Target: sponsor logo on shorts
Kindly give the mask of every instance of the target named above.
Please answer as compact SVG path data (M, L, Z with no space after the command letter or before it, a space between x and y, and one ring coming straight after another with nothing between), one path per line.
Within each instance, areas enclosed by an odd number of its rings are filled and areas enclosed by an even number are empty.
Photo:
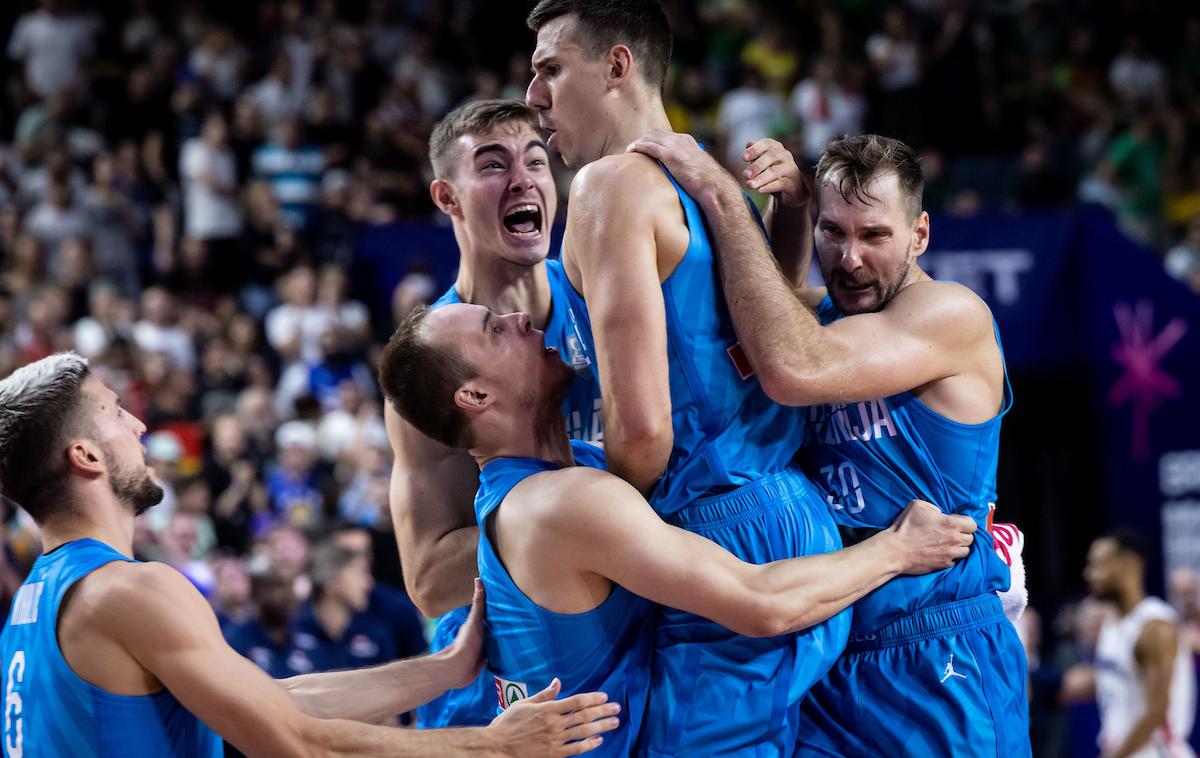
M967 679L967 675L956 672L953 667L954 656L951 654L950 659L946 665L943 675L940 681L944 684L949 678L956 677Z
M494 676L494 678L498 701L501 709L506 709L515 702L528 698L528 688L525 683L509 681L500 677Z

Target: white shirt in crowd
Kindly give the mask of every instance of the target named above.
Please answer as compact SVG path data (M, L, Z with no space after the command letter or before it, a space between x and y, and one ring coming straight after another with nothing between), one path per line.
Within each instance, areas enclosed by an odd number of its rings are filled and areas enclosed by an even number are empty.
M1178 615L1170 605L1157 597L1147 597L1124 617L1111 616L1104 622L1098 638L1096 654L1096 687L1101 719L1100 745L1103 750L1111 750L1121 744L1145 710L1144 687L1134 655L1134 649L1146 622L1152 619L1162 619L1178 624ZM1177 758L1192 758L1194 754L1188 743L1195 715L1196 699L1192 654L1181 634L1180 646L1175 658L1169 696L1167 723L1155 731L1150 743L1133 754L1133 758L1155 758L1159 756L1173 756Z
M35 11L19 17L9 42L8 54L11 59L24 61L26 81L33 92L41 98L48 98L77 83L82 63L92 54L94 38L99 26L95 18L84 14L55 15L45 11Z
M143 320L136 323L131 334L140 350L147 352L165 353L178 368L191 369L196 365L195 348L192 339L185 330L177 326L164 326Z
M866 44L866 53L877 69L877 78L881 89L891 92L912 88L918 84L920 73L917 47L912 41L895 39L885 33L876 33L869 37Z
M791 98L791 110L803 124L803 140L805 159L814 163L829 142L844 135L861 133L865 111L865 102L860 94L848 92L837 82L828 82L822 86L815 78L808 78L798 83L794 89Z
M222 150L215 150L201 138L193 138L184 143L180 156L180 174L183 182L185 234L189 237L199 239L216 239L234 236L241 231L242 221L236 195L232 193L238 183L234 153L227 147ZM218 187L225 188L230 194L220 193L201 178L205 172Z
M784 117L784 104L782 98L775 94L761 89L737 88L726 93L721 99L717 116L718 125L727 138L726 163L730 165L741 165L741 157L748 141L756 140L771 133L773 126Z

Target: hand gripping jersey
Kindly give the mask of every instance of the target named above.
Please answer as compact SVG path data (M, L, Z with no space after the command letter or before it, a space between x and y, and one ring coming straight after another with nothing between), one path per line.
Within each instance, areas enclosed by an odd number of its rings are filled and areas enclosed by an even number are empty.
M746 562L761 563L835 550L842 544L818 489L790 462L804 435L804 411L777 405L762 391L737 343L701 210L668 173L682 208L690 236L686 254L661 287L664 299L674 444L664 473L651 495L650 504L668 522L712 540ZM796 740L800 698L833 662L844 645L849 625L849 610L798 634L753 640L692 614L664 608L657 631L650 704L638 754L791 756ZM587 306L573 287L568 287L573 323L594 372L598 364Z
M0 640L0 678L5 696L3 745L5 756L140 757L168 756L215 758L223 754L221 739L165 689L151 695L135 696L114 694L90 684L74 673L61 652L56 633L60 603L74 584L94 570L114 561L132 561L104 543L87 538L66 543L36 560L28 578L18 590Z
M900 576L855 603L851 637L845 652L823 680L813 687L803 705L797 756L953 755L957 758L1029 756L1025 652L996 592L1010 586L1010 572L986 528L995 493L1000 421L1012 401L1006 379L1003 406L992 420L977 425L958 424L932 411L909 392L864 403L810 407L810 443L800 455L807 472L825 486L827 505L840 525L874 531L888 526L914 498L924 499L947 511L971 516L979 525L969 556L948 569L923 576ZM824 324L840 317L827 297L817 312Z
M961 424L941 416L908 392L882 399L845 405L822 405L809 407L809 443L800 455L806 473L825 490L825 499L839 525L882 529L891 524L913 498L927 500L945 511L973 517L979 528L969 556L948 569L927 575L898 577L859 600L854 607L853 636L869 634L918 609L1006 589L1010 580L1009 568L994 551L993 538L987 531L990 504L995 503L999 437L1002 418L1011 406L1011 394L1006 375L1003 406L995 418L980 424ZM827 296L818 309L818 316L824 325L841 317Z
M509 576L489 537L489 520L501 506L512 488L529 476L560 468L555 464L528 458L504 458L491 461L483 468L475 505L480 534L478 557L479 573L487 594L486 671L494 683L496 701L502 709L545 688L557 676L562 682L561 698L583 692L602 691L622 706L620 728L604 735L604 742L595 754L629 756L641 726L649 685L649 668L653 642L651 622L655 605L615 584L607 598L587 613L565 614L548 611L530 600ZM571 442L577 464L604 468L603 456L599 449L582 442Z
M561 359L576 370L576 377L569 388L563 404L569 437L590 442L603 442L600 407L599 384L593 377L570 317L567 292L570 287L560 261L548 260L545 265L551 289L551 314L545 330L546 345L558 349ZM439 728L451 726L485 726L496 716L496 701L491 679L484 671L475 683L464 688L450 691L418 709L418 725L424 728ZM438 617L430 652L436 652L450 645L467 617L470 608L464 607ZM437 308L445 305L464 302L452 286L430 307Z

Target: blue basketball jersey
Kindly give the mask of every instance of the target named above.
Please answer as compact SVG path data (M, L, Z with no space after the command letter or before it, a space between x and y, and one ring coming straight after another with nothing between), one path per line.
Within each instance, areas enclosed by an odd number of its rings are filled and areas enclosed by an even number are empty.
M593 375L591 365L573 323L569 305L569 294L572 290L560 260L546 260L545 265L551 291L551 314L545 329L546 346L557 349L561 359L575 370L577 376L569 388L562 407L567 423L567 431L570 438L598 443L603 441L601 414L600 385ZM464 302L453 286L432 304L431 308Z
M131 561L109 546L90 538L67 543L39 558L14 598L8 621L0 637L0 678L4 693L4 756L145 756L214 757L222 755L222 740L165 689L151 695L133 696L110 693L83 680L70 667L59 648L56 631L60 603L76 582L99 567L114 561Z
M700 208L667 171L685 213L690 239L686 254L662 286L666 316L669 381L674 441L667 467L650 498L651 505L663 516L670 516L697 499L754 482L786 469L803 439L806 420L801 410L775 404L763 391L740 350L720 284L716 261ZM586 304L568 280L571 321L586 360L595 375L595 346Z
M575 369L576 375L564 399L563 412L567 420L567 432L572 438L592 442L603 442L600 405L600 385L593 377L570 317L567 293L571 288L560 261L550 259L545 263L551 290L551 314L545 330L546 345L557 348L561 358ZM418 709L418 722L421 727L430 728L453 726L480 726L488 724L496 713L496 701L491 679L485 671L475 683L464 688L450 691ZM451 644L468 615L469 608L464 607L450 612L438 618L430 650L436 652ZM463 301L452 285L431 307L435 308Z
M970 516L980 526L969 555L951 568L927 575L897 577L858 601L854 607L852 635L869 634L918 609L1006 589L1011 581L1008 566L994 553L991 535L986 531L989 511L995 501L999 438L1002 418L1011 406L1012 399L1006 373L1003 406L995 417L981 424L959 424L935 412L909 392L863 403L810 406L810 439L800 456L810 477L825 488L826 500L840 526L878 529L887 527L913 499L924 499L946 511ZM816 312L823 325L842 317L827 296Z
M478 564L487 597L486 665L494 679L497 700L502 709L545 688L557 676L562 682L561 696L600 690L622 706L621 725L615 732L606 733L599 754L628 756L636 740L646 705L649 683L649 668L654 636L651 632L654 604L615 584L605 601L590 611L574 614L553 613L532 602L512 580L490 541L488 523L513 487L531 475L560 468L556 464L528 458L507 458L490 461L481 471L481 483L474 503L480 530ZM579 441L571 442L577 465L604 468L603 453L597 448Z

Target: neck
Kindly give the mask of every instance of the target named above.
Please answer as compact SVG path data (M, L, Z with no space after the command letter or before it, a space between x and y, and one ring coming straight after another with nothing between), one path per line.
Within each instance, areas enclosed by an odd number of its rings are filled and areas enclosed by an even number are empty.
M459 271L454 288L465 303L482 305L499 314L522 312L529 314L538 329L543 328L549 320L551 308L551 294L544 261L532 266L523 266L506 261L499 256L486 253L467 254L469 247L460 243L460 249L464 251L461 259Z
M90 538L108 545L127 557L133 558L134 517L130 507L116 500L105 482L103 487L88 487L86 491L76 491L67 497L72 504L71 512L50 520L41 526L43 551L48 552L68 542L86 538Z
M559 409L559 403L554 403L548 410L540 414L529 414L535 417L516 428L495 429L481 436L481 441L470 451L481 469L488 463L499 458L529 458L546 461L565 467L574 465L572 450L565 426L565 418Z
M351 619L352 614L344 604L326 594L313 605L314 614L330 639L339 640L342 636Z
M1127 615L1139 604L1145 599L1146 595L1141 583L1129 584L1119 589L1116 598L1116 604L1118 608L1119 614L1123 617Z
M635 99L630 108L614 126L614 131L610 134L603 147L603 156L622 154L630 144L643 136L651 130L660 130L673 131L660 96L654 95L643 95Z

